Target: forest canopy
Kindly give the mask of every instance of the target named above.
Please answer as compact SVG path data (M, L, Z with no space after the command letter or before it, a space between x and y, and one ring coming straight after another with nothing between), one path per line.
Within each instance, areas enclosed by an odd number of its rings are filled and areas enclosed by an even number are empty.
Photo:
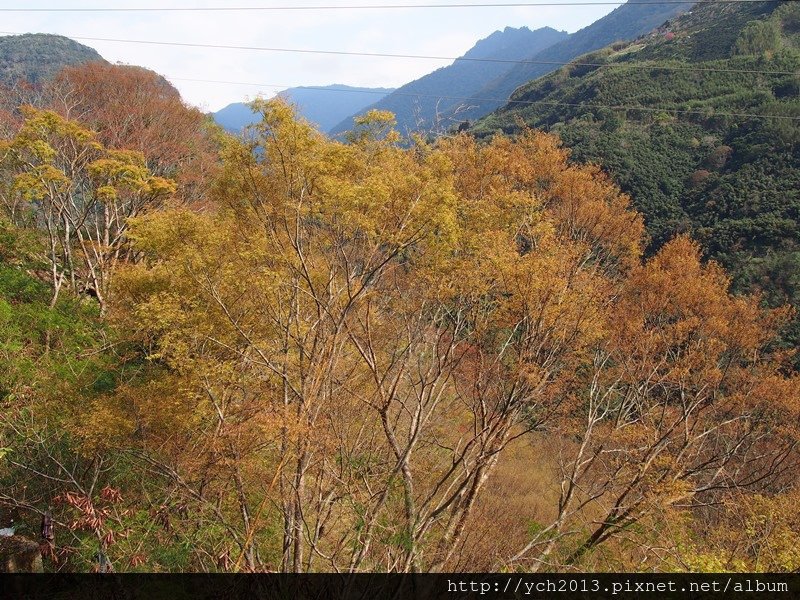
M629 199L598 167L574 163L556 136L526 128L514 139L499 134L483 144L466 134L401 145L391 113L373 112L360 119L346 144L325 138L279 101L255 101L261 119L243 139L210 130L179 102L172 107L198 143L157 154L136 135L118 136L90 94L78 120L58 106L20 109L0 146L0 353L0 502L32 530L41 514L51 514L58 534L46 560L49 569L92 570L101 554L118 571L289 571L686 570L797 570L798 523L794 514L800 385L775 339L792 315L789 308L764 309L757 296L733 296L728 275L685 235L670 239L654 256L644 259L645 225ZM94 77L115 78L114 66L61 77L77 89L92 89ZM214 152L213 168L194 170Z

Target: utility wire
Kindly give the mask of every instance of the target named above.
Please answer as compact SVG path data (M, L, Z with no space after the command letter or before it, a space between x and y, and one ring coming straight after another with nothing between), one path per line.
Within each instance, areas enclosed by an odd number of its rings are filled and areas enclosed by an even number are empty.
M588 103L571 103L551 101L518 100L508 99L426 94L396 91L391 94L409 97L475 102L497 102L515 105L544 105L583 108L602 108L616 110L634 110L648 112L669 112L679 114L701 115L707 117L730 117L776 119L794 121L800 121L800 116L776 115L768 115L752 113L716 112L709 113L702 110L680 109L661 107L650 107L626 105L615 105ZM179 81L250 86L271 88L283 90L295 86L232 81L184 78L166 76L170 81ZM390 95L376 90L342 89L313 86L300 86L304 89L319 91L332 91L337 92L382 94L384 96Z
M553 1L537 2L473 3L439 4L401 4L379 5L334 5L294 6L290 5L250 7L242 6L216 7L131 7L111 8L107 7L87 8L61 7L35 8L0 8L0 12L22 12L26 13L45 12L233 12L256 11L303 11L326 10L367 10L400 9L499 8L535 7L590 6L652 5L703 4L741 4L765 2L779 2L783 0L628 0L575 1L569 0L562 2Z
M650 66L627 63L595 63L564 61L546 61L437 56L433 55L423 55L323 50L231 45L164 41L120 39L69 35L65 36L75 40L182 47L291 53L388 58L475 62L486 63L561 66L569 65L602 68L615 68L678 71L770 75L797 75L798 71L772 71L667 65ZM15 35L24 35L18 32L0 31L0 34Z

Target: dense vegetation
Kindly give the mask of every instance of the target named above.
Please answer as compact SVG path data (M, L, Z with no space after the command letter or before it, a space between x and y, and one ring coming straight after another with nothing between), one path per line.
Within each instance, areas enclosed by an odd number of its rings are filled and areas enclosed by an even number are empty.
M326 137L279 100L252 104L260 118L242 138L227 135L183 101L163 79L148 70L96 63L66 68L30 94L35 106L13 106L17 94L3 93L0 116L0 521L13 516L20 534L36 539L41 516L51 515L56 538L41 540L48 571L565 571L797 571L800 567L800 382L785 332L792 315L773 280L771 296L748 295L743 266L730 278L709 252L727 261L730 243L755 272L763 256L793 256L796 200L795 131L764 119L719 116L719 112L796 111L795 77L716 73L706 88L697 73L670 71L685 100L659 79L665 65L696 64L796 72L796 7L727 4L696 10L633 45L619 45L590 59L653 64L653 82L630 68L571 67L519 91L519 95L562 92L588 98L608 85L631 101L702 112L684 120L661 111L626 112L577 106L562 120L564 106L511 107L479 125L483 141L465 134L403 140L390 113L374 111L357 120L344 143ZM580 161L611 147L635 177L614 183L627 172ZM649 183L647 164L659 182L685 167L672 224L671 188ZM752 206L762 238L718 225L717 218L743 226ZM568 151L557 135L520 126L516 117L541 120L576 147ZM787 263L785 289L796 285L797 267Z
M654 252L677 233L689 233L702 244L705 254L723 264L733 276L733 289L738 292L763 291L767 303L774 307L789 302L800 308L800 154L796 151L800 136L800 82L800 7L794 3L759 3L741 6L703 5L631 44L620 43L577 60L603 67L573 65L520 88L513 97L514 102L478 123L473 130L480 136L518 131L522 123L556 132L579 161L593 161L603 166L632 198L637 209L643 213L650 237L649 251ZM800 321L796 320L784 338L789 346L800 342ZM685 70L681 67L717 68L723 72ZM618 106L645 106L645 110L618 110ZM796 119L763 118L763 114Z
M246 141L219 134L146 71L96 65L68 69L41 95L45 108L24 107L14 114L0 147L0 352L0 503L32 537L40 515L51 512L56 529L54 544L45 543L47 569L155 571L598 569L795 570L799 565L795 512L800 383L773 342L788 311L763 309L755 297L732 297L722 268L701 262L699 248L685 236L674 239L649 260L642 260L644 225L627 198L597 167L571 164L555 136L528 130L515 140L500 136L483 145L466 135L404 145L386 113L374 112L359 121L347 145L325 138L279 101L254 104L262 118ZM120 109L136 124L120 129Z

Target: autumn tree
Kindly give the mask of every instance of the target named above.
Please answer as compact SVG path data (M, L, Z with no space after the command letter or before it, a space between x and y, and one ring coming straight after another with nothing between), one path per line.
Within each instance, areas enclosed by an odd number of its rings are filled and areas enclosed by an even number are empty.
M19 104L15 102L13 91L4 85L0 85L0 137L4 138L11 137L18 128L18 120L14 113Z
M679 530L675 540L676 550L669 565L676 569L699 572L756 572L791 573L800 568L800 554L798 543L800 539L800 522L797 511L798 488L774 490L767 494L753 494L734 492L725 497L718 514L713 520L707 519L707 515L680 515L687 525Z
M682 511L702 512L728 495L765 491L797 466L798 381L782 376L783 357L774 354L769 345L788 316L788 310L766 311L759 307L758 298L735 298L728 292L729 280L716 264L702 265L698 246L686 238L676 238L647 263L633 270L611 305L606 333L600 338L586 367L585 383L564 423L574 431L575 441L564 438L557 519L541 529L511 561L521 561L537 569L555 565L587 564L587 555L604 543L630 539L636 526L649 533L641 534L638 560L665 560L668 549L665 519ZM654 554L647 550L650 536L653 540Z
M125 257L128 219L156 207L175 190L173 184L167 180L150 174L140 153L122 150L106 150L91 131L50 111L42 111L27 107L22 109L25 120L19 132L9 141L0 142L0 165L6 177L0 199L7 217L17 224L31 227L43 232L47 239L46 256L49 266L53 306L65 282L75 292L89 292L95 296L104 311L112 271L117 263Z
M370 115L348 147L328 141L293 119L285 105L259 104L265 118L256 128L255 147L230 145L215 216L154 215L136 225L139 246L150 259L124 276L120 291L143 321L137 327L180 377L213 368L194 382L199 394L211 401L206 447L221 448L216 436L235 434L238 443L227 446L229 488L241 509L241 537L251 544L258 533L251 531L264 506L279 507L283 528L281 568L300 571L321 563L335 570L358 570L380 566L393 570L439 569L447 564L497 458L509 442L559 414L563 389L603 329L603 299L637 260L641 220L627 208L628 200L592 167L571 167L553 138L532 132L519 144L503 139L481 149L466 135L436 148L419 143L412 151L399 148L383 114ZM275 490L262 490L240 469L254 454L276 470ZM248 435L257 422L273 423L273 438ZM163 468L188 483L190 476L162 456ZM247 423L222 410L235 399ZM252 569L254 549L241 547ZM186 493L198 500L201 494L195 487Z
M623 272L637 258L641 221L626 208L628 200L592 168L567 166L566 154L552 137L528 131L519 141L498 138L483 148L465 135L443 143L439 149L453 169L457 220L456 239L426 278L416 271L381 295L386 298L403 298L406 293L422 302L403 305L394 300L381 314L402 316L401 333L415 329L432 347L411 344L391 329L381 336L367 315L355 340L377 384L372 403L385 426L386 439L399 461L406 497L405 568L425 566L429 571L444 568L459 547L477 499L507 444L557 416L562 397L558 392L598 332L602 312L596 300L613 287L613 273ZM376 348L389 343L388 359L383 366L376 359ZM420 466L414 474L410 467L412 461ZM580 206L592 197L594 206Z
M147 167L153 175L173 179L177 185L179 198L184 201L196 203L203 201L217 160L214 126L201 111L185 104L177 90L163 77L152 71L139 67L95 62L63 68L43 92L42 107L54 110L66 118L77 121L97 134L97 140L109 149L138 151L145 157Z

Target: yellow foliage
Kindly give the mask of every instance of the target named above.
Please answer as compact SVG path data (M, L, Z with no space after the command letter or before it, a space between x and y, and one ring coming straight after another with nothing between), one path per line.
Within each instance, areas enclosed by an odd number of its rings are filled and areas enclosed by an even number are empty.
M111 318L140 345L168 382L139 398L130 390L123 391L147 438L190 478L207 482L232 503L255 497L281 508L286 523L330 518L340 524L316 548L321 555L376 545L406 567L424 557L438 568L450 561L476 498L508 440L529 428L547 429L572 458L560 457L561 491L576 484L549 536L574 536L558 556L568 565L577 565L594 547L714 488L720 479L739 477L751 431L797 412L796 384L780 374L777 360L764 349L787 313L760 309L757 298L732 298L724 272L715 264L703 264L697 244L680 236L647 262L641 261L643 225L624 194L595 166L574 165L555 137L531 130L514 140L500 136L482 146L466 135L401 148L389 114L366 114L347 145L328 139L297 118L285 102L257 100L253 105L262 115L248 139L225 140L222 164L207 211L169 208L130 218L130 237L141 261L116 270ZM136 155L116 154L93 162L93 174L118 190L153 186ZM724 568L715 551L702 549L685 560L698 568ZM779 452L792 433L788 426L765 435L767 452ZM264 498L263 477L274 467L277 486ZM771 564L790 564L794 556L775 549ZM366 553L358 559L372 568L379 563ZM591 496L583 508L571 514L568 507ZM286 538L306 535L287 525Z

